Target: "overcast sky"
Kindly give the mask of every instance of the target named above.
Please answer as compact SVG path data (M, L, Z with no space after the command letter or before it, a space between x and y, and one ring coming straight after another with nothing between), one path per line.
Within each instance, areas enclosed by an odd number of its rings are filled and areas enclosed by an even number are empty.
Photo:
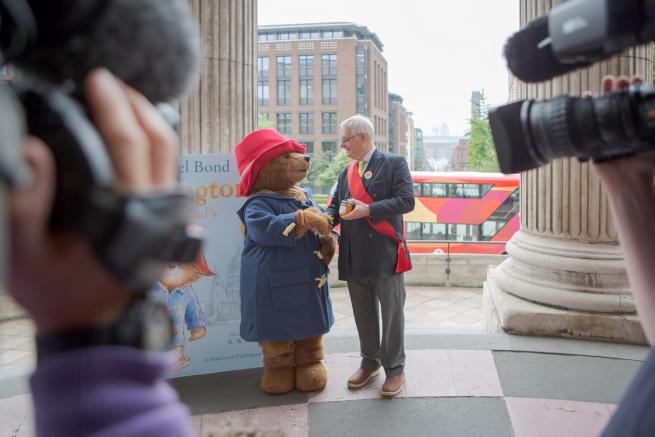
M258 19L260 25L346 21L366 26L378 35L384 46L383 54L388 62L389 91L401 95L407 108L414 113L415 125L423 129L425 135L430 135L433 126L448 123L451 135L462 135L467 128L470 115L470 98L472 90L484 90L490 104L506 103L508 92L508 79L502 52L504 41L519 28L519 0L258 0Z

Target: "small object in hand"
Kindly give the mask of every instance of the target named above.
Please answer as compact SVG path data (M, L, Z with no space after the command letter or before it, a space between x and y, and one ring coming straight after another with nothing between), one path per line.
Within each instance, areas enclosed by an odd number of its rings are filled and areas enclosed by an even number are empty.
M295 223L291 223L284 229L283 234L286 238L287 235L288 237L290 233L296 226L296 224Z
M343 217L351 213L355 206L355 202L351 200L343 200L340 205L339 211L339 215Z
M315 278L315 280L317 283L317 288L322 288L327 280L327 276L324 274L319 278Z

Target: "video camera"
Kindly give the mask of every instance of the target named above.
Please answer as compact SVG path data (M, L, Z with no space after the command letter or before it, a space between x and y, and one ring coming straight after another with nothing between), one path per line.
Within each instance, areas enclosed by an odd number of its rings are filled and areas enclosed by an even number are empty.
M504 173L514 173L538 167L560 157L576 157L581 160L603 161L636 154L655 149L655 91L650 86L639 84L626 89L598 97L582 97L560 96L546 101L525 100L493 108L489 113L490 125L500 167ZM527 82L540 82L607 58L627 48L655 40L655 0L568 0L553 8L547 16L539 18L509 38L504 50L509 68L516 77Z
M73 231L90 241L96 255L105 267L135 292L144 292L158 280L167 264L174 262L193 262L201 248L202 238L189 225L193 200L181 190L160 195L141 195L119 191L112 165L103 142L86 113L77 77L63 77L71 80L55 84L33 77L21 82L21 73L15 83L0 85L0 191L5 193L7 189L17 189L30 182L30 169L22 162L20 148L27 133L43 140L52 149L56 167L55 198L49 225L54 233L63 230ZM101 15L111 2L94 0L53 2L42 2L35 0L0 0L0 64L28 59L38 50L46 53L59 45L72 47L71 53L78 49L89 22ZM45 9L56 7L66 10L55 15L50 14L46 25L41 28L34 5ZM0 265L6 266L6 253L0 253ZM0 222L6 222L6 217L1 217ZM45 16L50 12L41 10ZM5 228L4 235L10 235Z

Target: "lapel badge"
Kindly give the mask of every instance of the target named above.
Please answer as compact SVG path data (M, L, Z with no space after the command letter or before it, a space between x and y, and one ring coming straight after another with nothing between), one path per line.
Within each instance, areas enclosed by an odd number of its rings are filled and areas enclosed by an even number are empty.
M369 169L369 171L366 171L364 175L365 179L370 179L372 177L372 173Z

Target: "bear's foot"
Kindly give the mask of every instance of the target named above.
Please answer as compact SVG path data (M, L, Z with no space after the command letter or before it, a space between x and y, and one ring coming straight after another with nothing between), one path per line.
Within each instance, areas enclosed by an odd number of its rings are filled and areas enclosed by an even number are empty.
M296 367L295 378L295 384L296 388L302 391L315 391L322 390L325 386L327 382L327 370L321 361L312 363L299 365Z
M295 378L293 366L288 368L265 368L260 383L261 390L270 394L280 394L287 393L293 390L295 385Z

